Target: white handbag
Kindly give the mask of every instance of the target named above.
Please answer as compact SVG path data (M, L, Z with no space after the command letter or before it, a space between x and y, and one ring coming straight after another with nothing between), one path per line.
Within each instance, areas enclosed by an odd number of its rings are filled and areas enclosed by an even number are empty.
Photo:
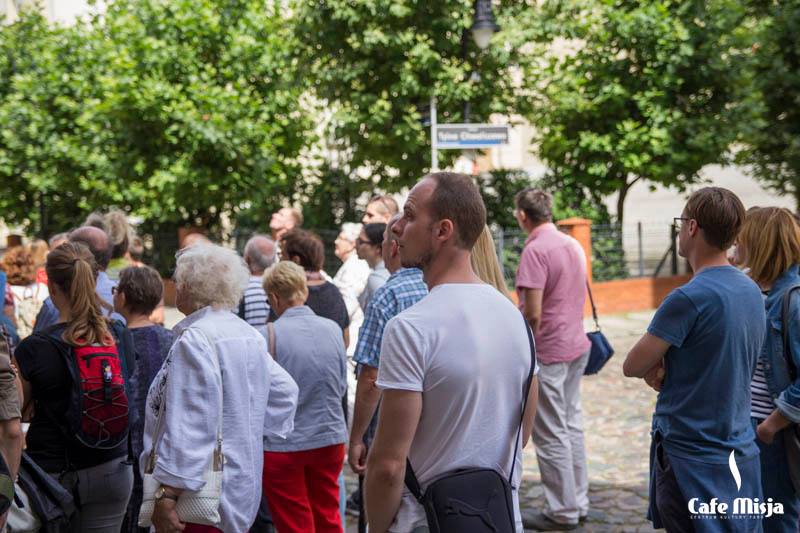
M220 386L219 405L219 414L215 448L207 469L204 475L205 484L201 490L193 492L184 490L178 498L176 509L177 515L182 522L220 527L221 520L219 512L223 475L223 468L225 460L222 450L223 393ZM157 461L155 451L161 436L161 431L164 403L163 399L160 406L156 424L155 437L151 452L148 458L143 476L143 499L138 519L138 526L143 527L151 527L153 513L156 501L155 494L162 484L153 478L152 474ZM221 380L221 369L217 353L217 366Z

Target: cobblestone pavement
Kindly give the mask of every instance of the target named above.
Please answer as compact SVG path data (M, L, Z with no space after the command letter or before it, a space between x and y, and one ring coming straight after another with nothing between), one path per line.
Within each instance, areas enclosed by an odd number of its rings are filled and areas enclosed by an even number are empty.
M584 378L581 389L588 461L590 509L588 519L578 531L592 532L653 531L651 524L646 520L648 493L649 430L656 394L640 380L625 378L622 374L622 363L629 350L647 328L654 312L643 312L600 317L603 330L615 349L615 355L598 375ZM522 510L540 510L544 502L534 448L529 444L524 453L521 504ZM594 326L587 323L587 331Z
M654 531L646 519L648 492L649 429L656 394L639 380L625 378L622 374L622 363L629 350L647 328L653 311L601 317L601 326L617 352L599 375L583 378L582 393L590 488L590 512L587 520L576 532L621 532ZM523 513L540 510L544 504L543 492L534 449L530 443L523 453L523 482L520 494ZM346 466L348 495L358 483ZM355 518L348 516L348 533L357 531ZM587 321L586 326L589 332L594 325Z

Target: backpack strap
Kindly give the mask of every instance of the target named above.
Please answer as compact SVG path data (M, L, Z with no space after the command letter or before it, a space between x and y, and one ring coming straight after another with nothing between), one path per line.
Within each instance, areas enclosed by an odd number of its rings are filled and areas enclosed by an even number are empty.
M529 373L526 382L518 428L516 435L514 451L509 472L508 482L511 486L516 458L518 453L522 427L524 420L524 416L535 370L536 364L536 351L532 333L527 321L523 316L523 320L528 338L530 351L531 363ZM408 457L406 459L406 469L404 481L410 492L419 503L424 505L424 495L422 492L421 487Z
M782 302L781 320L782 324L782 335L783 353L787 363L787 368L789 372L792 382L797 378L798 370L792 357L791 346L789 340L789 315L790 311L791 295L795 290L800 289L800 285L795 285L790 287L785 291Z

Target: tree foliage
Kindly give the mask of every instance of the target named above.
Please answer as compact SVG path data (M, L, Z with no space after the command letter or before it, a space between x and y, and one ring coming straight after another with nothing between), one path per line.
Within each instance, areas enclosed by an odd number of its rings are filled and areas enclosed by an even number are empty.
M245 207L267 210L292 194L301 168L298 159L313 127L300 102L305 86L295 77L296 59L290 53L297 47L276 3L251 0L117 0L109 4L105 14L68 28L49 26L36 14L29 15L0 33L0 49L9 60L0 67L10 74L1 90L7 94L0 106L4 129L0 144L0 179L11 184L12 195L3 195L2 208L7 221L26 224L38 221L38 212L31 212L30 199L42 196L53 227L97 206L119 205L153 223L214 225L223 213L234 213ZM29 63L18 61L25 56L15 50L19 42L31 50Z
M778 192L793 195L800 210L800 39L800 2L773 2L753 1L749 3L753 10L753 16L759 20L755 33L754 53L750 66L750 77L741 85L743 89L741 97L749 106L752 113L743 123L743 150L737 154L738 161L749 166L755 176L768 186Z
M356 184L356 191L371 190L378 181L383 189L393 191L416 180L430 165L430 130L423 124L431 97L437 97L439 122L464 122L465 104L469 103L470 121L485 121L491 113L513 114L521 102L516 97L514 68L529 58L522 53L523 41L515 23L515 14L526 8L525 2L504 2L495 10L505 31L500 33L488 50L479 51L467 30L472 23L473 7L470 0L320 0L296 2L298 40L305 45L299 52L304 61L304 74L313 80L314 93L325 106L329 120L329 147L338 154L338 165ZM452 160L454 152L441 152L442 165ZM357 169L368 169L366 175L358 174Z
M550 168L549 183L559 189L576 188L599 203L600 198L618 192L617 219L622 222L625 197L631 186L638 181L682 188L701 179L698 173L704 165L721 162L737 132L739 107L735 105L735 87L741 75L740 65L745 40L740 30L745 12L738 2L725 0L650 0L643 2L616 0L545 1L538 15L545 21L542 36L544 61L541 83L531 88L536 98L531 122L535 125L540 156Z

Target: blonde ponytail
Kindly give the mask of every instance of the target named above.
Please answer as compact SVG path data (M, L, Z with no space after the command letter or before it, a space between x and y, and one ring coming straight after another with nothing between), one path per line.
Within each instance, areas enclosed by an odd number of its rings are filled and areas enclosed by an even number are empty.
M48 254L46 268L48 278L68 296L70 308L70 320L63 335L64 341L71 345L108 344L113 343L106 318L102 315L100 301L95 291L97 267L89 248L80 243L64 243Z

